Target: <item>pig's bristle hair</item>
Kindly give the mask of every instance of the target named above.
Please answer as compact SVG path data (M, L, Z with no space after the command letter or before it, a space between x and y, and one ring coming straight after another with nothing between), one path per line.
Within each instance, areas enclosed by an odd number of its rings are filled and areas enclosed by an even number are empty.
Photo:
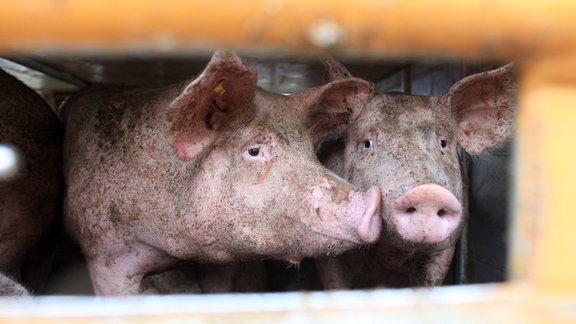
M463 215L468 215L470 214L470 210L466 207L463 207L462 211Z
M362 250L368 250L370 249L375 245L371 244L363 243L365 244L360 244L355 247L355 249Z
M286 262L286 269L294 269L298 271L299 269L300 271L300 268L301 264L299 263Z

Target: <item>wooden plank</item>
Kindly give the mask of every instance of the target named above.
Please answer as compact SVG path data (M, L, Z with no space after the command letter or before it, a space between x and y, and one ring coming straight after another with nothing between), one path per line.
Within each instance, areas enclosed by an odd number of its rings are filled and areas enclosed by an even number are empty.
M576 300L567 298L563 295L541 293L524 286L498 286L473 286L447 287L435 289L411 289L301 293L269 294L141 296L96 298L92 297L47 297L31 299L0 299L0 320L4 323L73 323L130 322L139 323L176 322L197 323L306 323L310 322L319 323L379 322L438 323L539 323L543 322L566 323L576 321Z
M523 79L520 101L521 107L518 119L518 133L516 166L517 174L517 201L514 207L516 220L515 249L513 256L513 266L517 275L524 276L538 286L547 289L576 292L575 259L571 257L576 249L576 236L574 232L576 221L574 210L576 179L576 169L574 165L576 154L573 149L576 136L576 110L574 106L576 99L576 57L572 51L540 58L524 62Z
M414 55L431 54L473 57L507 58L545 51L553 51L576 46L576 18L576 2L559 0L541 1L530 0L490 1L415 0L406 1L336 0L259 0L237 1L218 0L202 1L170 0L94 0L62 1L40 0L5 0L0 11L0 51L61 51L138 52L209 51L222 46L258 51L263 50L277 50L309 54L324 50L365 57L372 55Z

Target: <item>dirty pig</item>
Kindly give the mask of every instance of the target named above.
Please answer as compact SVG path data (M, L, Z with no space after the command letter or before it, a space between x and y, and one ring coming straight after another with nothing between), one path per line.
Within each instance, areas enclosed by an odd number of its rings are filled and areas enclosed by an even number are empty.
M117 89L98 86L88 89L68 100L63 109L66 125L64 149L64 170L67 189L64 202L65 224L84 252L96 295L136 294L141 292L140 284L145 276L172 268L182 260L191 260L198 263L219 264L249 260L275 259L298 263L304 257L338 254L361 244L374 243L380 235L380 190L371 186L361 193L323 166L316 157L311 137L296 113L304 105L322 106L342 99L344 95L356 91L357 83L341 79L316 89L315 98L304 102L257 88L255 70L247 66L233 52L217 51L199 76L189 81L158 89Z
M330 169L361 188L379 187L382 194L381 211L383 226L381 237L371 249L349 251L335 258L319 258L316 263L324 288L333 289L384 287L433 286L442 283L448 271L458 237L466 221L466 215L462 205L464 197L462 178L457 150L458 145L473 155L478 154L508 138L512 132L516 100L517 85L511 64L495 70L469 76L454 84L444 95L437 97L375 93L373 85L367 82L358 92L348 97L346 110L337 106L329 107L321 112L309 108L300 112L313 135L320 159ZM331 80L347 79L351 75L342 64L328 57L324 62Z

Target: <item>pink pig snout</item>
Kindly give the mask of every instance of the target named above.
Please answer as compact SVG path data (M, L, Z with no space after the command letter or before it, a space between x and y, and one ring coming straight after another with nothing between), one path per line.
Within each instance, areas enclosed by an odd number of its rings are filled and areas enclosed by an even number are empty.
M456 197L448 190L438 185L432 184L425 184L413 188L395 201L392 205L391 219L396 226L397 230L401 237L409 241L420 243L438 243L450 237L454 231L458 229L462 220L462 206Z
M372 187L366 192L351 190L347 185L343 188L347 191L333 191L334 189L328 191L318 188L314 191L312 209L316 211L308 214L319 217L314 217L310 224L311 229L315 232L331 237L331 240L335 239L345 241L344 245L349 248L357 244L370 244L376 242L380 237L382 226L382 219L380 214L381 194L379 187Z
M361 219L360 220L358 228L358 232L359 236L364 243L373 243L379 238L382 225L382 220L380 214L380 209L381 193L378 187L373 186L367 191L364 199L365 205L365 209Z

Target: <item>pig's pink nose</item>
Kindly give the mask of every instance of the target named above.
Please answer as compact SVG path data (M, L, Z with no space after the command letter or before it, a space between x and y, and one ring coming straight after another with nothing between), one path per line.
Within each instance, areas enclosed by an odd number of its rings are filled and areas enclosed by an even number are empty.
M456 197L448 190L438 185L432 184L426 184L415 187L396 200L392 206L391 218L399 234L405 239L409 241L421 243L438 243L450 237L460 226L462 219L462 206Z
M365 208L364 213L360 221L358 229L358 234L364 243L374 243L379 238L382 224L382 220L380 214L380 209L381 193L378 187L373 186L368 190L365 196Z

